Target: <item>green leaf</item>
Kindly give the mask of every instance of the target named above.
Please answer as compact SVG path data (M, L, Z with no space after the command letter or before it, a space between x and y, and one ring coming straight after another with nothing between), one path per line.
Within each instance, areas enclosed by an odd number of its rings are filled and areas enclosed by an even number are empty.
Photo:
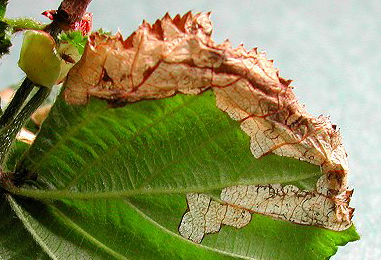
M241 229L225 226L218 233L205 236L201 244L204 246L227 253L234 254L243 258L248 257L252 259L324 259L334 254L337 250L337 245L345 245L347 242L359 239L354 227L342 232L336 232L311 226L306 226L296 225L289 222L276 220L269 217L258 214L253 214L253 217L249 225ZM176 195L166 195L162 196L140 196L129 199L129 203L135 207L138 212L164 228L176 234L178 228L176 221L181 216L184 208L183 197Z
M256 160L249 150L249 138L240 128L238 123L216 108L214 95L210 90L200 95L177 95L171 98L133 103L121 108L112 108L103 101L93 99L89 105L80 107L67 105L61 98L57 101L44 124L35 142L28 151L18 170L37 173L39 178L34 187L28 186L12 192L43 200L40 202L14 200L11 204L17 214L39 245L47 252L55 252L54 258L65 258L70 244L70 258L85 256L94 259L116 258L141 259L324 259L334 254L339 246L358 239L354 226L345 231L337 232L315 227L298 225L254 214L251 223L246 227L239 229L223 226L219 233L206 236L200 245L182 238L177 231L180 221L187 208L185 194L190 192L211 193L224 187L241 184L292 183L310 190L321 173L319 167L295 159L271 155Z
M11 46L12 45L10 39L9 27L7 23L2 21L4 17L6 11L6 7L8 3L8 0L0 0L0 59L4 54L8 54L9 53L9 49Z
M6 161L6 167L7 171L14 171L17 163L21 158L23 153L30 147L30 145L20 141L16 141L13 145L12 149Z
M58 38L61 42L68 42L68 43L73 45L78 51L80 55L82 55L84 51L85 46L87 42L87 36L83 36L81 31L67 31L69 32L64 32L59 35Z
M8 0L0 0L0 19L1 21L4 17L6 11L6 7L8 3Z
M0 235L0 253L1 259L12 259L16 260L31 259L49 259L49 258L33 239L29 232L25 229L23 223L18 219L16 215L12 210L5 198L4 194L1 194L1 189L0 191Z
M155 101L144 101L130 104L122 108L112 108L102 101L93 99L90 105L83 107L68 105L60 99L52 110L42 129L38 138L31 148L23 163L23 169L39 174L40 184L48 189L28 191L41 198L97 198L159 193L177 193L204 192L240 184L261 184L294 182L320 176L321 172L319 167L296 159L271 155L256 160L249 150L249 137L239 128L239 123L230 119L228 115L216 108L214 94L209 91L202 95L194 96L178 95L174 97Z
M11 204L18 216L22 220L37 242L49 255L53 259L125 259L179 259L179 257L186 259L197 259L197 256L203 256L207 259L231 259L223 254L211 249L206 249L198 246L190 252L186 251L192 243L175 234L163 230L160 226L156 226L151 220L145 218L125 201L117 199L101 201L97 200L84 203L79 202L74 205L59 203L49 203L45 205L38 203L36 207L29 201L18 200L20 204L13 200ZM106 210L109 210L106 222L104 218L105 214L101 214ZM164 243L168 246L163 247Z
M49 257L44 258L51 259L73 259L77 258L86 259L107 259L108 254L104 252L99 252L98 245L91 244L91 243L75 230L76 226L72 221L68 221L64 218L60 218L60 211L55 208L35 201L18 199L8 197L8 200L13 210L39 246L37 251L44 251Z
M9 32L9 27L6 22L0 21L0 59L4 54L8 54L9 52L9 48L12 46L10 38L11 38L11 34Z
M184 196L183 195L140 196L130 199L78 200L68 200L61 202L41 204L28 200L24 201L19 199L19 205L14 200L11 204L17 214L37 242L49 255L53 259L74 259L78 258L95 259L107 259L111 258L122 259L302 259L324 259L335 253L337 249L336 245L343 245L358 238L354 227L340 233L313 227L296 225L283 221L277 221L265 216L255 215L251 223L246 227L240 230L229 227L223 227L219 233L207 236L201 245L195 244L179 236L177 232L177 221L182 215L186 208Z

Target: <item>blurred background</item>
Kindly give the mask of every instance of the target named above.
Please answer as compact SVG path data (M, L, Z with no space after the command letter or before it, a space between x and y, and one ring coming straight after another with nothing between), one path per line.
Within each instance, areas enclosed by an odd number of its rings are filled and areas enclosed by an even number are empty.
M255 1L243 0L238 1L224 0L215 1L201 0L184 1L166 0L112 0L93 0L88 11L94 12L93 29L101 28L115 32L119 28L125 37L135 30L144 19L151 23L168 12L173 16L178 13L208 11L212 11L212 19L214 26L214 40L219 43L228 38L235 45L243 43L247 49L258 46L260 51L266 51L269 59L274 59L282 77L292 79L296 94L310 113L316 116L322 114L331 116L332 122L340 126L350 163L349 184L355 189L351 205L356 208L354 222L362 239L339 248L338 253L331 259L381 259L381 209L380 204L381 158L381 6L378 0L355 0L339 1L326 0L314 1L278 0L274 1L264 0ZM33 17L43 22L49 21L39 13L46 10L56 9L61 1L57 0L11 0L7 12L7 17ZM17 65L22 35L14 36L14 44L9 55L0 60L0 90L21 81L23 74Z

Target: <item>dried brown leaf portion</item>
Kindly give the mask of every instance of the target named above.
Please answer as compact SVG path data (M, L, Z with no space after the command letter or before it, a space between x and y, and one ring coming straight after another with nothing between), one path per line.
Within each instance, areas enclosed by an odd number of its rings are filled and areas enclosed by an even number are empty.
M205 234L214 233L218 232L222 225L232 226L237 228L241 228L247 225L251 219L250 211L226 204L221 204L218 202L211 199L208 195L190 193L192 194L187 194L187 200L189 208L189 211L185 213L179 227L179 232L182 236L195 242L200 243Z
M188 194L187 199L189 211L185 213L179 227L179 231L181 235L195 242L200 243L205 234L218 232L223 224L239 228L243 227L250 222L252 213L258 213L270 216L282 220L286 220L297 224L306 225L313 225L337 231L345 230L351 226L351 222L341 221L336 218L335 209L335 203L330 199L328 190L326 189L328 180L325 174L318 180L315 191L300 190L297 186L291 185L272 184L266 185L245 185L228 187L222 190L220 199L224 203L219 203L208 196L203 194Z
M264 53L258 53L256 49L248 51L241 45L233 49L228 41L216 45L211 38L212 28L208 13L192 14L188 13L183 16L177 16L173 19L167 14L153 25L143 22L139 29L125 40L119 33L114 36L106 36L95 33L90 36L82 58L71 70L66 81L64 95L67 102L73 104L86 104L91 96L97 97L118 103L133 102L145 99L156 99L168 97L177 93L198 94L209 88L213 89L217 102L217 107L228 114L233 119L241 122L241 127L251 138L251 150L256 159L271 153L295 158L321 166L326 178L327 199L333 203L336 220L350 224L353 210L348 207L351 194L347 189L346 177L348 172L347 157L342 142L340 134L327 118L322 116L314 117L306 112L304 106L300 105L292 91L291 82L280 77L272 62L267 59ZM310 225L316 224L311 220Z
M199 17L194 17L190 14L178 19L177 26L170 17L166 16L152 26L144 22L139 29L127 39L123 40L120 34L111 37L100 35L96 33L90 36L89 41L84 54L78 65L73 68L68 77L66 83L65 97L68 102L74 104L83 104L87 102L88 97L92 96L112 100L130 102L137 101L142 99L161 98L173 95L177 92L196 94L211 86L212 80L212 69L214 60L218 61L223 57L218 51L210 48L201 41L200 37L206 34L209 29L199 28L193 28L197 19L204 20L203 15Z

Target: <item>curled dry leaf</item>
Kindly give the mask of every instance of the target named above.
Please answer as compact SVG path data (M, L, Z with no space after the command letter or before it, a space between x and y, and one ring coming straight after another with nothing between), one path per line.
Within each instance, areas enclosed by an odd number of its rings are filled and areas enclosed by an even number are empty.
M258 53L256 48L248 51L241 45L233 49L228 41L217 45L211 38L212 27L208 13L188 14L172 18L168 14L151 26L146 21L125 41L118 32L114 37L93 33L90 37L81 60L71 70L65 83L64 97L69 104L86 104L91 96L97 97L118 103L133 102L145 99L157 99L171 96L177 93L190 94L198 94L210 88L214 91L218 108L228 114L231 118L240 122L242 130L251 137L251 150L256 159L271 153L296 158L320 166L324 174L319 181L315 191L302 191L294 186L283 186L279 184L264 186L248 186L230 187L223 190L221 196L222 204L213 201L205 195L188 194L189 212L185 214L180 227L181 234L197 242L201 241L204 233L217 232L221 224L226 224L240 227L248 223L247 212L257 212L304 225L315 225L334 230L342 230L348 228L351 224L353 209L348 206L352 192L347 189L347 157L340 134L327 118L322 116L314 117L306 112L293 93L290 81L279 77L278 71L263 53ZM197 230L203 230L200 234Z

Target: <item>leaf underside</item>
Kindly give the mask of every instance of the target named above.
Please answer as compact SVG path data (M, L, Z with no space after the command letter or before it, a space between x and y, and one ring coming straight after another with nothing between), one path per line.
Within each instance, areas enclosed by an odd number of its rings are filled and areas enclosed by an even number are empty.
M323 259L335 253L338 245L342 245L357 238L354 227L342 232L335 232L314 227L297 225L282 221L277 221L265 216L255 215L251 223L242 230L224 226L219 233L207 236L201 245L194 244L178 235L176 222L186 208L184 195L140 196L131 199L110 199L85 201L81 200L42 204L23 200L14 201L10 203L29 231L33 233L34 238L52 259L71 259L82 257L89 259L106 259L110 258L125 259L154 259L188 259Z
M2 195L0 198L0 213L0 255L1 259L49 259L48 255L39 246L25 228L22 222L17 217L15 213L11 209L9 205L5 199Z
M216 108L214 95L210 90L200 95L180 95L161 100L136 102L121 108L110 108L104 101L94 100L85 107L68 106L61 98L55 104L38 137L20 164L19 169L38 173L38 181L13 192L39 200L24 199L8 197L11 207L31 235L24 236L18 243L39 244L36 255L45 253L54 259L72 259L76 258L99 259L297 259L324 259L334 254L338 246L359 239L354 227L342 232L337 232L311 226L303 226L254 214L249 225L241 229L223 226L218 233L205 236L201 244L196 244L181 237L178 232L180 221L187 208L185 194L191 192L215 194L224 187L241 184L291 183L305 189L313 189L317 179L322 175L319 167L295 159L271 155L256 160L249 150L249 138L241 130L238 123ZM21 229L21 224L18 219L17 227ZM7 217L12 213L8 210Z

